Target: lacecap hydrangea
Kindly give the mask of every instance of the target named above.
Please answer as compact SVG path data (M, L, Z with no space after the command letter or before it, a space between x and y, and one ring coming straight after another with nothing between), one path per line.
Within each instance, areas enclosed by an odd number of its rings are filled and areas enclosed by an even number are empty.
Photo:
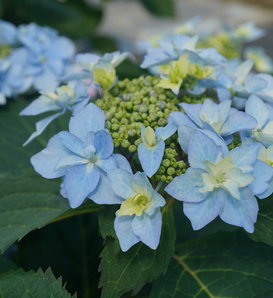
M257 73L254 68L255 59L244 61L239 55L244 42L254 40L265 33L249 22L237 28L223 29L219 34L197 31L195 20L188 22L173 32L145 42L142 48L148 50L141 65L151 73L136 78L119 80L116 68L129 54L116 52L100 56L89 53L78 55L64 78L67 84L56 89L54 93L44 92L21 113L29 116L52 110L53 118L66 111L72 111L68 131L59 132L50 139L46 148L32 157L31 162L35 170L47 179L61 178L60 189L62 196L67 198L71 207L76 208L88 200L100 205L117 205L116 217L113 224L121 248L124 252L140 241L154 250L159 246L164 208L170 208L175 200L182 201L181 211L190 221L194 230L201 229L217 217L234 226L241 227L252 234L259 210L258 199L266 199L273 191L273 165L272 158L273 135L271 114L273 101L273 77L268 73ZM49 120L45 120L39 132L34 137L41 133Z

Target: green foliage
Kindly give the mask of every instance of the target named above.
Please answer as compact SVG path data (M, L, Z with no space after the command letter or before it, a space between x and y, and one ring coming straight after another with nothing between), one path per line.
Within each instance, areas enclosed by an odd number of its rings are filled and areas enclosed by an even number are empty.
M176 255L170 264L167 274L163 277L158 279L153 285L150 298L166 298L170 297L174 298L189 297L272 297L273 293L273 262L272 257L273 249L263 244L254 243L241 233L224 233L222 232L203 238L186 242L178 247Z
M157 16L162 17L173 17L175 14L175 4L173 0L141 0L141 2L149 12Z
M32 271L26 272L20 269L21 270L10 271L4 274L0 274L0 290L1 298L20 297L25 297L54 298L52 297L64 298L71 297L62 286L62 283L60 279L56 280L54 276L50 270L47 270L45 273L40 270L37 272Z
M172 210L167 207L163 212L163 223L160 246L155 251L142 244L137 244L125 253L121 251L117 240L112 238L107 238L106 241L105 246L101 254L101 262L99 270L101 271L101 276L100 285L102 288L102 298L116 298L127 292L132 291L136 293L148 282L154 281L157 277L166 272L171 257L174 253L175 235L174 220ZM107 223L105 227L100 227L101 232L103 229L103 235L107 234L106 230ZM114 228L109 228L109 233L111 236Z
M101 9L89 5L83 0L69 0L62 3L55 0L48 0L44 1L36 0L4 0L4 18L17 23L22 23L35 22L41 25L45 25L50 26L60 31L61 33L73 38L85 37L90 36L91 32L96 28L102 17L102 13Z
M2 256L0 256L0 273L4 273L9 271L10 270L17 269L17 266L9 260L7 259Z
M257 222L255 225L255 230L253 234L249 234L249 236L252 240L259 241L263 242L272 246L273 246L273 208L272 210L273 202L273 196L269 196L271 197L259 201L260 210L258 216Z

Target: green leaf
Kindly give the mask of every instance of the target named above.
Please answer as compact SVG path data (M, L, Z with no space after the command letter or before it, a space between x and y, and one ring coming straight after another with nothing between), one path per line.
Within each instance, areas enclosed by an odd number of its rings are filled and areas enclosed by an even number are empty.
M162 17L171 17L175 16L175 2L172 0L141 0L141 2L146 8L149 12L157 16Z
M189 241L181 245L177 249L177 254L170 264L167 274L163 277L158 279L153 285L150 298L164 298L205 297L273 297L273 248L260 243L256 243L250 240L243 233L225 233L221 232L205 238Z
M273 210L272 206L273 202L273 196L269 196L271 197L259 201L259 208L260 208L258 216L257 222L255 225L255 229L253 234L248 234L251 239L257 241L263 242L272 246L273 246Z
M160 243L157 250L152 250L143 244L138 244L132 247L129 251L125 253L121 251L117 240L111 238L107 238L105 246L101 254L101 263L99 269L101 272L100 286L102 287L102 298L114 298L119 297L124 293L131 291L136 294L143 286L143 285L156 279L160 275L166 272L171 257L174 253L175 237L175 231L173 213L171 209L165 209L163 212L163 224Z
M62 286L62 282L61 279L56 280L54 276L50 270L47 270L45 273L40 270L36 272L33 271L25 272L22 270L17 270L13 271L9 271L8 273L0 273L0 294L1 298L20 297L25 297L54 298L52 297L64 298L71 297Z
M62 1L50 0L43 1L37 0L4 0L5 8L5 18L16 23L20 23L35 22L41 25L45 25L50 26L58 30L63 34L73 38L85 37L90 36L91 32L96 28L102 17L102 10L98 8L89 5L83 0L69 0L61 2Z
M46 133L36 141L29 146L24 148L22 144L32 132L36 118L28 117L20 117L18 112L30 102L19 100L15 102L11 101L8 105L0 109L0 142L1 146L0 155L0 250L2 252L18 239L19 240L32 230L42 227L50 222L73 216L79 214L96 211L100 207L90 202L75 210L71 210L66 200L59 195L60 183L59 179L49 180L43 178L34 172L30 163L30 157L35 153L39 152L47 143L49 137L62 129L65 125L59 121L49 127Z
M5 258L2 256L0 256L0 273L4 273L8 271L13 269L17 269L17 266L9 260Z

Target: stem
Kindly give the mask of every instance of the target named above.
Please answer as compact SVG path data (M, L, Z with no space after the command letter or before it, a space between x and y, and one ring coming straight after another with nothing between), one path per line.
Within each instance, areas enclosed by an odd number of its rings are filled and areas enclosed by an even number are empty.
M159 191L162 186L164 182L162 181L160 181L157 186L156 185L155 191L159 192Z

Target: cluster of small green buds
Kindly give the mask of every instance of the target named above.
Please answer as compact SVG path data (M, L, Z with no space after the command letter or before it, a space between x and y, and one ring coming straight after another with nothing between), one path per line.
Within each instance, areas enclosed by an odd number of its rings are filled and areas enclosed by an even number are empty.
M181 153L177 153L182 150L180 150L174 142L169 143L169 147L165 149L163 159L160 167L155 175L155 180L164 182L169 183L177 176L181 175L182 174L186 171L187 167L186 163L183 159L187 160L186 159L184 155L182 160L179 160Z
M241 145L242 143L241 139L239 134L235 134L233 137L233 138L232 142L228 145L228 149L231 150L232 150Z
M182 101L169 90L166 90L157 86L159 79L158 77L148 76L143 76L132 80L126 79L122 81L118 81L114 87L103 95L103 97L97 100L96 104L106 112L106 126L113 138L115 147L120 147L125 148L130 152L136 152L138 146L141 142L141 133L140 133L142 125L153 128L166 126L168 122L168 117L171 112L180 110L178 104Z

